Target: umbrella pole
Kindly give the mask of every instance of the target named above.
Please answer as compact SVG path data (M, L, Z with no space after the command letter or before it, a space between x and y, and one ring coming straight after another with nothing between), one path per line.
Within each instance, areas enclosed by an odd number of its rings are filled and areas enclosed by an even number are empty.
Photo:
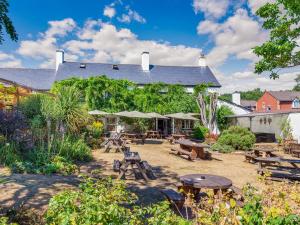
M172 134L176 133L175 132L175 125L174 118L172 118Z
M158 120L159 119L155 118L156 127L156 131L158 131Z

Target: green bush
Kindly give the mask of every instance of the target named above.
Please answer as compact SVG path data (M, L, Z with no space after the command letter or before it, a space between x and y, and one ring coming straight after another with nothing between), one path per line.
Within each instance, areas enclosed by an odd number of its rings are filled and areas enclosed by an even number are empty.
M223 153L229 153L234 151L234 148L232 146L228 145L222 145L218 143L216 143L212 145L210 149L213 151L217 151Z
M54 150L58 155L63 157L69 160L82 161L88 161L92 159L91 150L82 138L77 138L69 136L68 136L63 139L64 140L59 140L54 144L53 148L55 148Z
M5 166L10 166L21 159L20 158L18 147L15 143L11 142L13 143L4 143L1 145L0 146L0 164L4 165Z
M205 127L198 124L198 126L197 124L193 130L193 138L200 140L204 140L206 135L209 133L209 129Z
M232 126L225 130L223 131L217 142L220 146L226 145L231 146L233 149L238 150L247 150L251 149L254 144L256 139L254 134L252 132L245 128L237 126Z
M48 209L45 215L45 219L47 224L57 225L64 224L130 224L190 224L174 214L166 203L157 204L146 208L142 208L138 206L128 207L135 203L137 199L135 195L127 190L124 182L119 180L113 180L109 178L99 180L88 178L80 186L80 190L72 191L69 190L61 193L53 197L50 201Z

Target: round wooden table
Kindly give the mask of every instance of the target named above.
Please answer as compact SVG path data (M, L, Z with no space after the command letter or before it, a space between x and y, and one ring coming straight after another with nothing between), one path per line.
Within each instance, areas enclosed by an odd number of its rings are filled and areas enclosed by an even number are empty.
M192 186L197 189L206 188L204 189L223 190L230 188L232 185L232 181L229 179L225 177L215 175L207 174L187 174L189 175L182 176L180 177L180 181L181 181L183 185Z
M195 200L199 197L201 189L211 189L213 190L215 195L219 195L219 197L221 196L223 191L226 190L232 186L232 181L229 179L225 177L215 175L207 174L189 174L180 177L180 180L182 184L182 187L180 187L187 196L188 197L188 201L191 201L191 193Z

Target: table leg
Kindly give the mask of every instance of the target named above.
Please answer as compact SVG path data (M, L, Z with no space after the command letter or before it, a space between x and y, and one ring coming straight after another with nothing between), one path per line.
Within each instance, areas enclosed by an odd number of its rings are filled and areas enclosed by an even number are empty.
M124 175L124 178L126 178L125 175L126 172L128 167L130 164L130 162L124 162L126 163L122 165L124 165L123 169L121 164L120 173L120 175L119 173L118 179L122 179Z
M142 169L139 163L139 162L134 163L136 164L139 170L142 174L143 177L146 181L150 181L149 180L144 170L145 169Z

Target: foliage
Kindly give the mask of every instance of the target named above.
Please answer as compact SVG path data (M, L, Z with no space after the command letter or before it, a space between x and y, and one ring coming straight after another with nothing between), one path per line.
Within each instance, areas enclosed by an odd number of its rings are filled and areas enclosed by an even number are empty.
M19 152L18 150L18 146L14 143L5 143L7 142L0 144L0 164L7 166L11 166L14 163L20 160Z
M76 191L65 191L53 197L50 201L48 209L45 215L45 219L48 224L129 224L190 224L180 218L170 211L168 205L164 204L153 205L152 207L142 208L136 205L132 210L129 206L136 202L137 198L134 194L128 191L123 181L108 178L97 180L90 178L86 178L84 182L80 186L80 190Z
M223 145L227 145L232 147L233 149L238 150L248 150L252 147L256 140L255 136L252 132L245 128L237 126L232 126L225 130L223 131L221 135L218 139L217 143L222 146Z
M200 125L201 124L196 124L193 130L193 138L200 140L204 140L206 136L209 132L209 129L205 127Z
M261 97L262 97L264 93L260 88L257 88L252 90L246 91L242 91L240 92L241 96L241 100L252 100L256 101ZM224 94L219 97L222 100L228 101L232 101L232 94Z
M288 118L284 119L282 120L284 121L282 121L280 126L281 130L281 134L282 140L292 140L293 138L292 132L293 130L290 123L290 119Z
M227 116L233 115L234 114L232 110L227 106L222 105L222 106L217 109L216 117L217 119L217 124L220 131L222 131L228 128L229 124L229 120L228 120Z
M45 99L42 103L42 113L47 119L51 119L55 122L59 124L60 122L60 129L63 133L68 132L77 133L81 128L85 126L88 121L89 117L87 111L83 106L81 100L81 95L79 91L73 86L67 87L61 86L59 90L56 90L54 98L49 97Z
M295 77L296 84L293 89L293 91L300 91L300 74L298 75L297 75L296 79Z
M8 0L0 0L0 45L2 44L4 40L3 35L3 29L4 27L7 34L8 34L11 40L16 41L18 40L18 36L16 32L12 22L8 16L8 12L9 4Z
M18 138L18 133L19 131L27 128L27 124L25 119L22 113L18 111L14 111L10 112L0 111L0 125L1 123L0 130L0 134L4 135L7 139L12 140L12 139L17 140Z
M32 94L24 98L22 98L18 106L19 108L19 109L28 120L33 120L37 115L42 116L42 110L41 112L43 98L45 98L45 95L43 94Z
M229 145L221 144L217 142L218 143L213 144L210 149L213 151L217 151L223 153L229 153L234 151L234 148L233 147Z
M103 132L103 123L99 121L94 121L92 124L87 126L87 130L88 130L90 135L94 138L100 138Z
M300 64L300 57L299 44L296 42L300 35L300 29L299 25L300 19L300 6L299 1L293 0L277 0L273 3L267 3L257 10L256 14L263 19L263 28L269 30L270 30L270 39L261 45L254 48L254 53L261 58L259 62L256 63L255 68L255 72L259 74L265 71L271 71L270 77L274 79L278 77L278 68L292 67Z
M77 161L87 161L91 160L92 156L91 155L91 150L87 145L84 140L85 139L69 136L68 136L61 140L57 140L54 144L53 142L53 151L60 156L63 157L68 160Z
M117 112L127 110L137 110L143 112L157 112L162 114L178 112L193 112L197 111L197 106L194 97L186 92L184 87L177 85L169 85L161 83L149 84L145 85L144 88L139 88L134 84L126 80L117 80L109 79L104 76L100 76L96 77L93 77L86 79L73 78L55 83L52 91L55 93L65 87L75 87L80 93L82 102L85 101L90 109L100 109L109 112Z

